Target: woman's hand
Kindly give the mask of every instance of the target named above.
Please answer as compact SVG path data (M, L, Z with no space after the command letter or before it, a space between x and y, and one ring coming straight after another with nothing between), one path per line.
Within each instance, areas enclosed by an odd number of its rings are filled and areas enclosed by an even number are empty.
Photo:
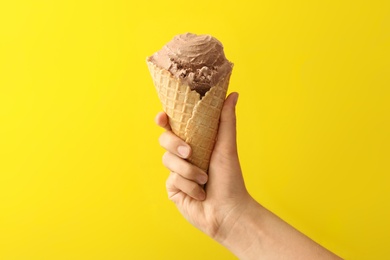
M159 138L161 146L167 150L163 157L163 163L171 172L167 180L166 185L168 196L175 204L184 217L195 226L224 246L241 259L342 259L316 243L259 204L250 196L245 187L238 157L236 141L236 124L235 107L238 97L238 93L233 93L226 98L222 111L217 138L210 162L208 176L200 169L185 160L191 153L191 148L171 131L166 113L159 113L156 118L157 124L167 130Z
M167 180L166 185L168 196L176 205L185 218L195 226L216 240L222 240L227 236L232 224L238 220L241 214L245 211L248 206L254 202L245 187L239 162L236 141L236 123L235 108L238 97L238 93L232 93L227 98L222 109L218 134L213 153L211 157L208 175L203 171L185 160L191 155L191 147L173 133L170 128L166 114L162 112L157 115L155 123L167 130L159 137L160 145L168 151L163 156L163 163L171 172Z

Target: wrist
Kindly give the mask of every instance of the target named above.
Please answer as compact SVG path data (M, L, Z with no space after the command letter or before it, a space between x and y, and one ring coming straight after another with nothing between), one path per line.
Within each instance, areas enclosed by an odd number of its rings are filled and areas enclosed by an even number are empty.
M232 252L241 259L254 259L254 252L257 251L260 245L260 241L262 230L260 224L259 218L261 218L265 210L262 206L251 197L249 195L248 202L242 205L236 209L237 214L232 214L226 218L220 229L214 238L215 240Z
M224 226L231 228L227 230L221 229L216 238L217 241L224 246L234 254L241 260L249 260L262 258L267 259L281 258L296 259L341 259L336 255L321 246L306 236L295 229L251 198L251 200L242 210L240 214L228 221L232 221Z

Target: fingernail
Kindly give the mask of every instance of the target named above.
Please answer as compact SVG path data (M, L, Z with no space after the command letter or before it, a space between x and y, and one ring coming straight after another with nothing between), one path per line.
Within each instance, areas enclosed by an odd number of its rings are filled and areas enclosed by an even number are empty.
M208 179L207 175L202 175L204 174L200 175L197 177L198 183L202 185L206 183Z
M184 157L182 158L187 158L189 156L190 150L187 146L179 146L177 149L178 152L180 156Z
M205 201L206 195L206 194L204 190L202 188L202 190L199 194L198 196L199 200L203 201L204 199Z
M236 93L236 96L234 100L234 105L236 105L238 101L239 95L240 94Z

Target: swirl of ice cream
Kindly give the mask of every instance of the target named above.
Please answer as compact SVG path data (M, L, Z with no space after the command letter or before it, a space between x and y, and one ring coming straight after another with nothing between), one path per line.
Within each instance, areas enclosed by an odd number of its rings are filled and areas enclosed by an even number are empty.
M177 35L159 51L154 54L150 59L155 65L166 70L170 71L172 75L178 78L190 86L191 89L197 91L202 97L213 86L217 84L222 78L231 72L233 64L228 61L225 57L222 44L216 39L209 35L197 35L189 33Z

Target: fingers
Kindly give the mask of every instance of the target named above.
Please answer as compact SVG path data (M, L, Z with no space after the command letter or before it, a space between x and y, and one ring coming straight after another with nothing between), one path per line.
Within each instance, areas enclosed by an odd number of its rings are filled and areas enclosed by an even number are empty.
M169 124L169 120L167 115L163 112L159 112L155 118L155 121L157 125L163 128L167 131L160 135L159 142L162 147L168 151L179 156L184 159L188 158L191 154L191 147L172 132Z
M173 154L169 152L166 152L163 156L163 164L172 172L174 172L180 175L184 178L202 185L206 183L208 179L208 175L203 171L199 168L184 160Z
M207 174L197 167L186 161L174 154L170 152L166 152L163 156L163 163L171 172L166 184L168 195L171 200L175 201L175 195L181 192L197 200L205 200L205 193L204 189L200 186L206 183L208 179Z
M204 190L196 183L192 181L185 178L179 174L175 173L176 172L171 172L170 176L168 178L166 183L166 187L168 192L168 195L171 200L175 202L175 195L182 192L186 194L194 199L203 201L206 197L206 194Z
M174 154L180 157L185 159L189 157L191 154L191 147L172 132L170 131L166 131L160 135L159 140L160 145L169 152Z
M168 116L164 112L160 112L156 115L155 120L156 124L161 127L170 132L171 128L169 124Z

